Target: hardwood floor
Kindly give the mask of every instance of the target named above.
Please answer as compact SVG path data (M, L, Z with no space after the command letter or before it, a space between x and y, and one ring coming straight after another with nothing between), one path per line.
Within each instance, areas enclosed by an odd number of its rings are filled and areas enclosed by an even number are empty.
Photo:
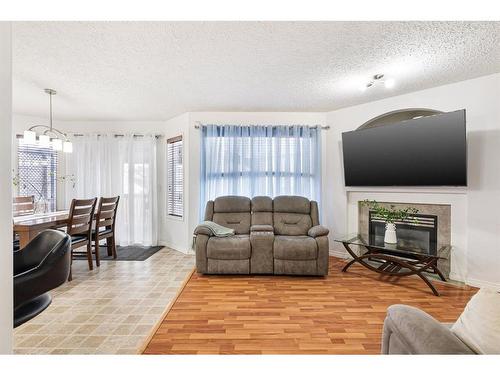
M144 350L147 354L380 354L381 331L387 307L393 304L407 304L421 308L442 322L453 322L459 316L467 302L477 289L434 282L441 296L437 298L419 278L410 277L391 280L373 273L358 265L353 265L346 274L341 272L344 261L331 257L329 277L323 278L276 276L205 276L194 273Z

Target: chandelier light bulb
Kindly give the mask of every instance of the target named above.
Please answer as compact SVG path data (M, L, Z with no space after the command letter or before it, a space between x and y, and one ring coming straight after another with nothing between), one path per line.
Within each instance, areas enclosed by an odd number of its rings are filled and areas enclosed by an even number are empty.
M72 143L69 141L65 141L63 144L63 152L68 153L72 153L73 149Z
M47 135L40 135L39 138L39 145L42 147L50 147L50 137Z
M23 142L26 144L35 144L36 142L36 134L34 131L26 130L23 133Z
M60 139L53 139L52 142L52 149L56 151L61 151L63 148L63 141Z

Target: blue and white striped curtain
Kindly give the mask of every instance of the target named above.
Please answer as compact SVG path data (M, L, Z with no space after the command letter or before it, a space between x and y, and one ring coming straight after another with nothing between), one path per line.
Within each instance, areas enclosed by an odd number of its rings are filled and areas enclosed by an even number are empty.
M239 195L251 197L261 195L273 197L280 195L301 195L319 202L321 194L321 128L305 126L260 126L206 125L201 127L201 158L200 215L203 216L206 202L222 195Z

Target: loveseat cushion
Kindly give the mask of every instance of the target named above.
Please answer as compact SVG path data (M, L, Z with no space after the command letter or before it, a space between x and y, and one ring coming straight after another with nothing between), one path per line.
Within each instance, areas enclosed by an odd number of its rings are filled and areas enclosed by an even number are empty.
M267 196L254 196L251 201L252 211L255 212L272 212L273 210L273 199Z
M248 235L234 235L236 236L222 238L218 237L212 237L208 240L207 249L207 256L209 259L232 260L249 259L251 255L251 250L250 239Z
M251 213L251 201L248 197L238 196L222 196L214 199L214 213L242 212L246 212Z
M279 235L288 235L292 236L307 235L308 231L312 226L311 211L311 206L310 202L307 198L299 196L279 196L273 199L273 224L275 229L275 233Z
M257 196L252 198L251 204L252 210L252 216L251 221L252 225L273 225L273 202L272 198L265 196Z
M249 234L250 230L251 220L251 216L250 212L230 212L226 213L214 213L212 221L224 227L230 228L234 230L236 234Z
M279 212L298 213L310 215L310 202L307 198L299 196L279 196L274 198L273 203L273 212Z
M312 221L310 215L306 214L294 213L289 213L275 212L273 215L275 234L281 235L298 236L304 236L308 234L308 230L312 227Z
M215 199L214 204L214 211L212 221L222 226L234 229L236 234L249 234L251 222L251 202L249 198L237 196L223 196Z
M291 260L312 260L317 259L317 255L318 253L316 241L312 238L307 236L291 236L277 235L274 240L274 259Z

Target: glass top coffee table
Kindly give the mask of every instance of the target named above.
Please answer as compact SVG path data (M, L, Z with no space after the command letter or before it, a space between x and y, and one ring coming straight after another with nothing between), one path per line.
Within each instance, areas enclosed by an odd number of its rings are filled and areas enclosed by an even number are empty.
M362 236L358 234L351 234L333 239L343 244L344 247L353 258L341 271L346 272L349 267L356 263L360 264L372 271L385 275L400 277L415 275L419 276L432 291L434 295L439 296L438 292L425 273L436 274L441 280L446 281L446 279L438 268L437 263L440 258L439 256L427 253L429 249L414 244L402 243L392 244L384 243L384 236ZM361 248L360 254L352 248L353 244ZM444 246L438 253L443 253Z

